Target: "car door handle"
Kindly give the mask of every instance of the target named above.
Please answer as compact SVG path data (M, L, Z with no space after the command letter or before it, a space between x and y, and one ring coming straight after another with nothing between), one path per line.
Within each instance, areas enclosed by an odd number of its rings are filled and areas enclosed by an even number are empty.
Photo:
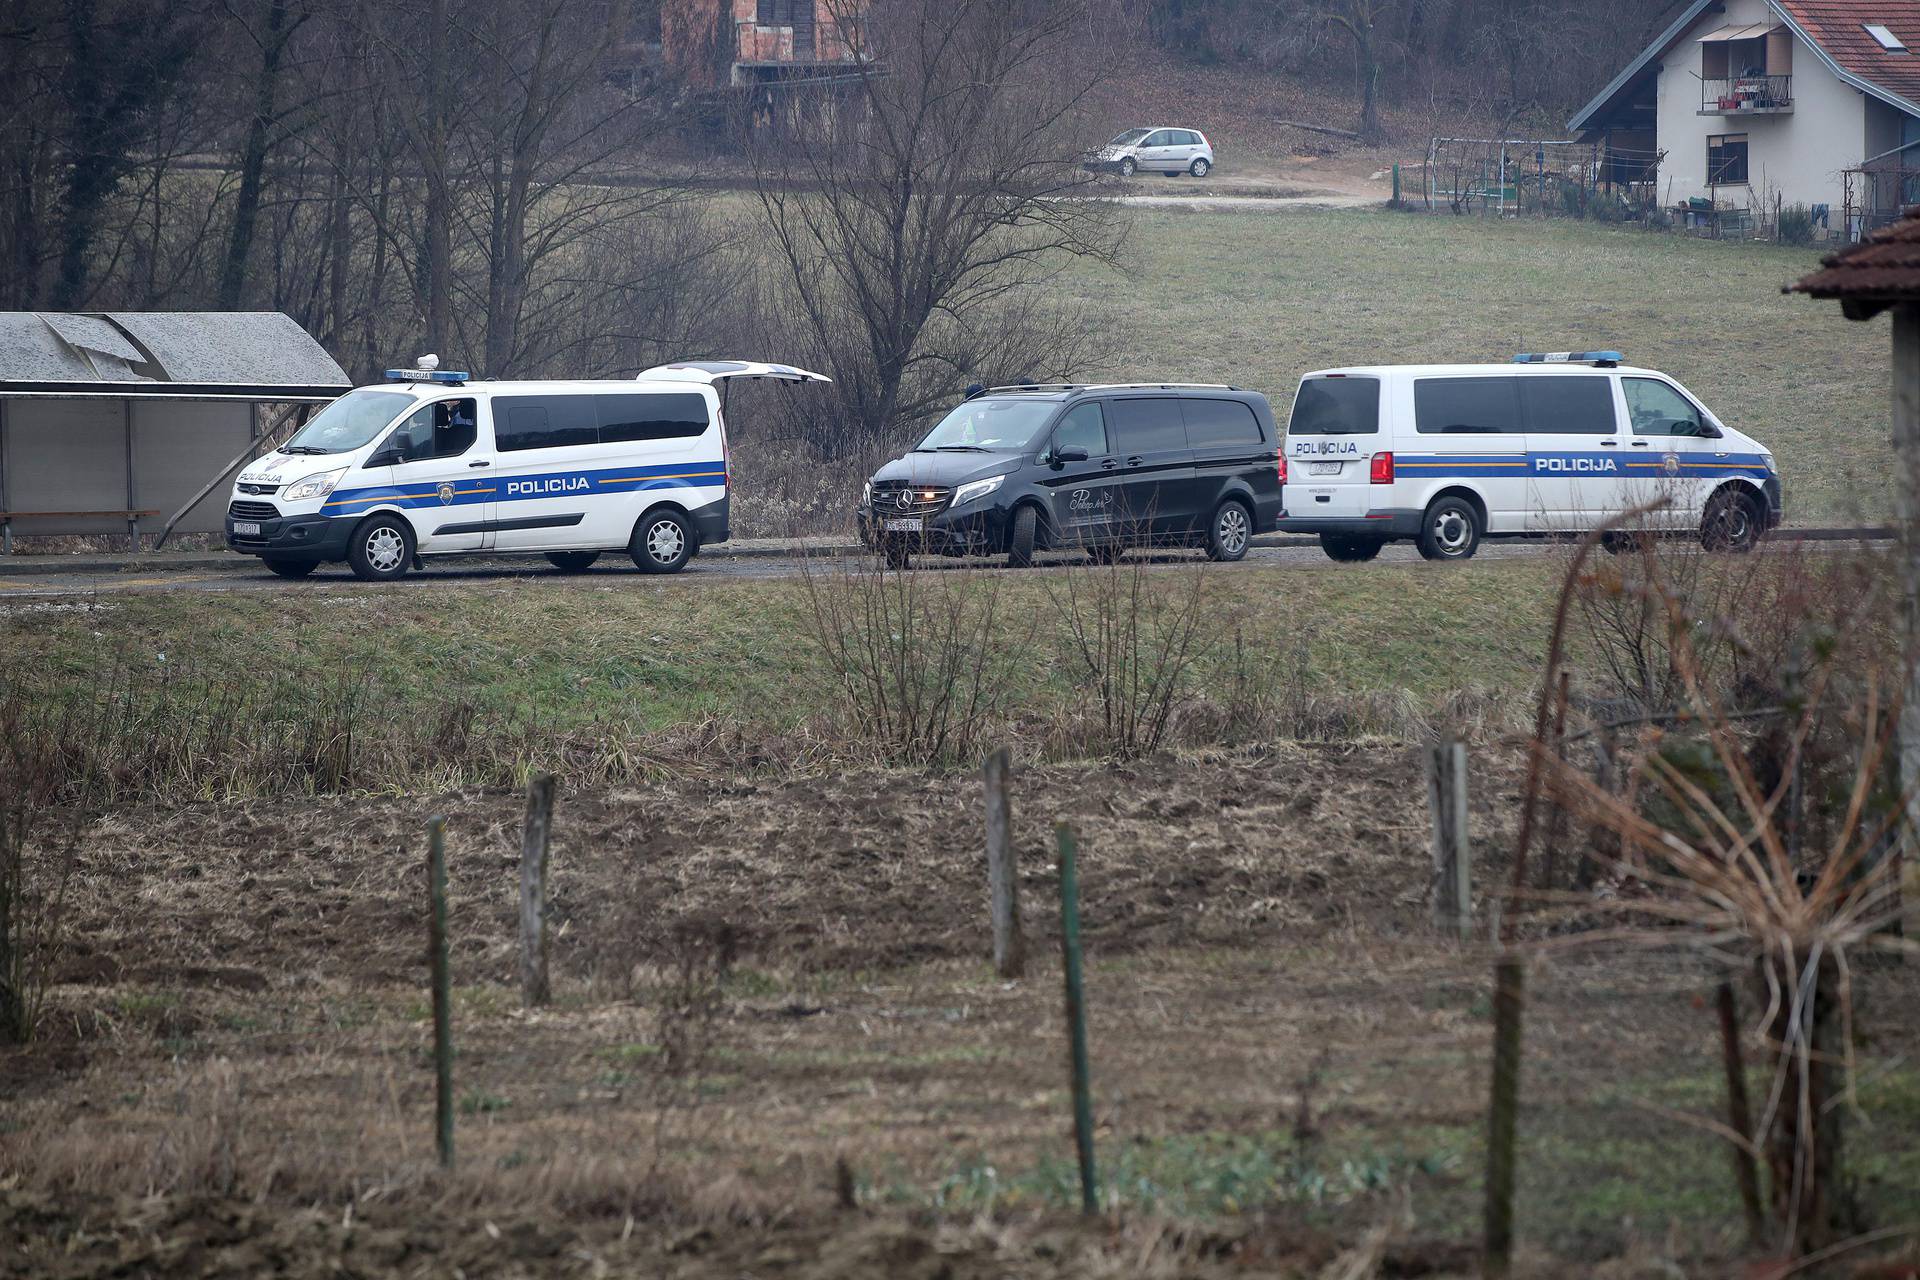
M1649 442L1642 440L1631 441L1632 447L1644 448L1649 447Z
M1126 459L1128 467L1136 467L1142 465L1144 461L1143 456L1131 456Z
M1605 440L1600 442L1600 447L1617 447L1618 442L1614 440Z
M485 468L491 465L489 461L483 460L476 460L468 463L469 468Z
M1101 461L1101 468L1104 470L1111 470L1116 468L1118 464L1111 458L1106 458Z

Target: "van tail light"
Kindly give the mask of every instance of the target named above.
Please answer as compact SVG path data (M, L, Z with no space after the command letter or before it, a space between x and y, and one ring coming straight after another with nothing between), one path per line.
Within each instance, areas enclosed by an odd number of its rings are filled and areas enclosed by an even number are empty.
M1394 455L1390 452L1379 452L1371 456L1369 480L1371 484L1390 484L1394 482Z
M1277 455L1277 463L1278 481L1283 486L1287 483L1288 475L1288 468L1287 459L1283 451Z

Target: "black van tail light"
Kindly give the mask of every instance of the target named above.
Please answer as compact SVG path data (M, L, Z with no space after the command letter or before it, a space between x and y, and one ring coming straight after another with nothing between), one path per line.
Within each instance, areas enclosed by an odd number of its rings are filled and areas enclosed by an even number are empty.
M1371 484L1390 484L1394 482L1394 457L1391 451L1372 454L1369 479Z

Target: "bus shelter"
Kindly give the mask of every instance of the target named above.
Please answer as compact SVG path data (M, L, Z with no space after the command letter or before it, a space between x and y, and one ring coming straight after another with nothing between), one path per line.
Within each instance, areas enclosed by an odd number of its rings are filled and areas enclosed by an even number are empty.
M220 483L282 429L349 389L348 376L309 333L285 314L154 312L54 313L0 313L0 554L11 554L15 535L126 533L137 551L143 535L221 531L225 504L214 495Z

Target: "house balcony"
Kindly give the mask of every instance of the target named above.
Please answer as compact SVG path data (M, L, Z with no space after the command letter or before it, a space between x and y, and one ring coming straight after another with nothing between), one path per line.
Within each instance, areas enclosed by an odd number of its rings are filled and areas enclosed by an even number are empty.
M806 21L768 23L746 20L736 23L735 52L738 63L774 66L853 62L858 58L838 24Z
M1701 80L1702 99L1698 115L1743 116L1788 114L1793 111L1792 75L1755 75Z

